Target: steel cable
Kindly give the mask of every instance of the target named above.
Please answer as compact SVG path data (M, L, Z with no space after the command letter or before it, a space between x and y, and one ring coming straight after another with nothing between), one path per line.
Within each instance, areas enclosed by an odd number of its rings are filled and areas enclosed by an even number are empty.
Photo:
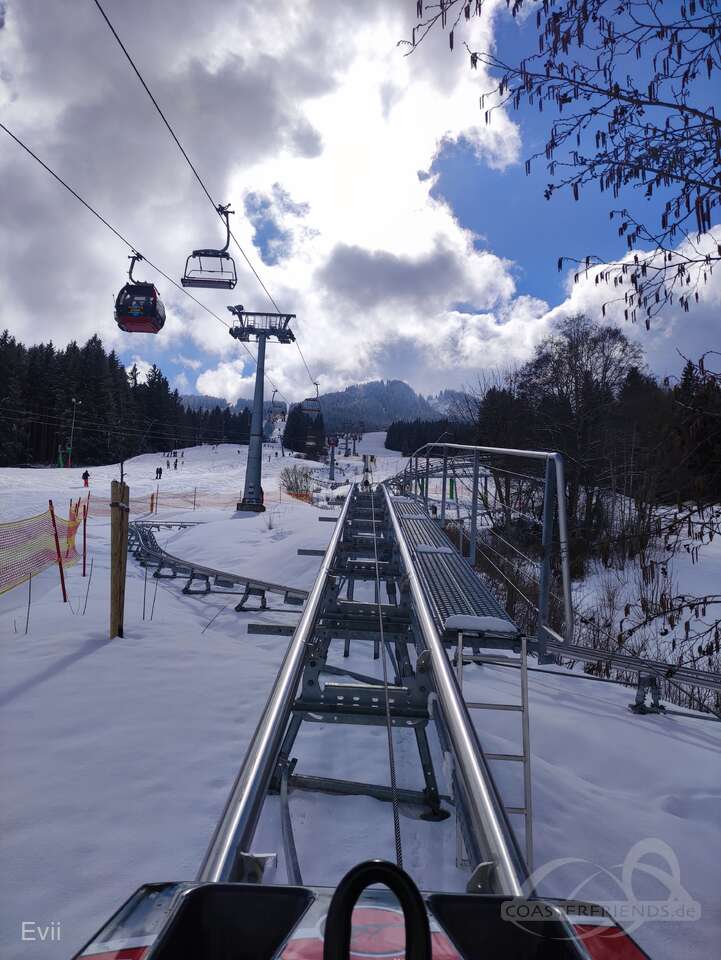
M138 247L134 245L124 236L103 216L85 200L82 196L54 171L35 153L6 126L0 121L0 128L9 136L31 157L70 193L94 216L134 253L139 252ZM228 329L232 326L224 320L187 290L147 257L143 255L143 260L167 281L181 292L187 296L198 306ZM270 376L266 372L265 377L271 385L290 406L288 399L278 388ZM257 360L245 343L241 342L242 347L256 364Z
M380 580L374 500L374 490L371 482L370 496L372 524L376 591L376 600L378 609L381 655L385 696L385 709L388 746L391 790L393 813L396 862L399 868L403 868L402 842L400 827L400 818L394 750L392 730L393 730L390 709L387 658L383 625L381 603Z
M188 165L208 200L222 219L218 206L163 111L147 84L140 71L102 6L99 0L93 1L121 49L168 131ZM278 313L282 312L269 290L232 230L228 224L228 233L236 246L270 302ZM311 382L315 385L315 380L313 376L297 339L295 343Z

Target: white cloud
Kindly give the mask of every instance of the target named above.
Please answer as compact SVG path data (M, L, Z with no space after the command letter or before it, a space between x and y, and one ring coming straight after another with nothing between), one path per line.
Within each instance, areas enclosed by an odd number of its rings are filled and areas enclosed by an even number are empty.
M490 129L481 124L476 99L488 80L469 70L466 56L449 54L446 37L431 37L408 59L395 44L411 33L413 6L369 0L348 30L356 6L348 0L281 1L273 13L282 30L269 30L266 18L247 0L235 0L204 18L185 0L166 7L164 57L132 27L136 1L112 11L117 25L219 200L232 201L237 212L234 228L281 307L298 313L295 329L307 359L325 390L362 377L387 374L383 345L433 330L438 342L452 336L464 363L481 363L469 336L458 336L448 314L456 302L472 302L480 312L506 308L514 290L510 264L473 248L473 237L459 227L448 207L430 198L433 180L419 181L416 171L429 168L442 140L464 137L491 164L500 168L518 158L519 138L515 125L499 113ZM154 260L177 277L190 248L217 243L219 226L100 19L91 14L73 19L72 30L61 10L32 0L11 11L10 92L6 120ZM13 196L25 198L5 220L8 232L31 231L22 258L44 251L45 279L34 290L13 281L21 262L6 264L2 322L26 340L83 338L96 331L117 350L129 342L112 323L112 296L123 280L126 251L26 158L9 153ZM189 335L199 349L218 358L218 367L198 379L222 383L230 395L237 394L233 358L239 348L218 322L161 279L156 280L169 310L162 345L179 344ZM278 184L293 204L274 204L273 216L294 241L279 246L277 264L265 266L253 246L254 225L240 215L248 194L271 195ZM270 347L268 367L292 399L310 389L306 372L295 347ZM231 296L198 290L198 297L224 319L228 301L263 310L268 301L238 255L239 285ZM366 287L375 289L373 302L343 295L330 268L350 249L366 267ZM54 313L53 330L40 330L34 320L50 293L64 308ZM68 267L68 249L81 253L83 284ZM428 371L421 368L407 373L418 383ZM81 45L88 58L71 57ZM54 82L59 58L66 65ZM153 275L146 263L136 273Z
M184 372L180 372L174 379L172 383L173 388L178 390L181 393L187 393L189 389L190 383L188 377Z
M366 0L361 18L352 0L278 0L272 17L283 29L269 29L266 12L248 0L231 0L208 11L189 0L150 4L129 0L112 11L115 22L217 199L235 205L234 231L281 308L298 314L294 327L307 360L323 391L368 378L402 376L423 392L471 381L480 369L526 359L559 312L598 308L597 295L582 283L556 308L516 293L513 264L480 247L484 241L461 228L448 205L432 198L433 178L420 179L443 142L464 138L489 165L500 169L519 160L520 138L516 125L500 110L487 128L476 104L490 81L459 51L449 54L446 34L434 31L409 58L396 45L413 27L414 4ZM69 19L60 5L28 0L10 9L3 44L5 120L153 260L177 278L191 248L222 243L220 225L107 31L92 9ZM113 296L123 281L127 250L10 143L0 162L7 198L0 227L10 255L0 261L0 323L25 341L82 339L97 331L109 346L126 349L133 338L119 332L112 321ZM231 399L252 394L252 369L225 327L166 281L155 277L169 314L156 346L176 348L175 362L196 373L196 389ZM296 347L271 343L266 367L289 399L298 400L312 388ZM194 291L224 321L228 303L242 303L250 310L270 307L261 289L236 250L239 283L233 292ZM252 223L242 214L247 196L276 197L271 210L275 228L292 242L271 242L276 262L264 265L252 242L263 220ZM659 324L654 348L665 363L687 331L702 330L694 313ZM492 18L474 18L469 25L471 46L491 42ZM38 324L50 301L56 304L51 327ZM204 357L202 363L182 351L189 338ZM25 272L35 261L44 264L41 275L28 282ZM138 276L154 276L147 264L138 265ZM164 35L162 58L152 37ZM146 30L132 29L142 12Z
M142 383L146 380L152 366L152 364L141 357L137 355L134 355L130 364L127 365L125 369L129 375L134 366L137 370L138 374L138 382Z
M696 361L708 349L721 349L721 271L717 270L707 276L707 282L698 284L699 300L686 312L679 306L677 295L683 288L676 291L673 304L665 307L661 313L651 319L648 331L642 319L634 324L624 318L624 291L629 288L627 276L625 284L614 290L613 284L595 283L596 274L604 269L603 265L589 269L588 274L580 274L578 282L574 283L574 272L569 273L567 280L568 297L545 315L544 322L551 323L558 318L578 313L584 313L603 322L617 325L643 348L650 369L660 377L677 374L683 362L681 354ZM721 242L721 227L715 227L700 241L699 249L714 248ZM685 243L677 248L684 253L691 252ZM629 254L624 260L631 263L634 254ZM604 319L601 307L607 303Z
M198 359L189 358L180 354L179 354L171 358L173 362L195 371L202 367L202 361Z
M254 375L243 376L244 362L241 360L220 362L216 368L207 370L198 376L195 385L198 393L223 397L232 403L240 397L247 398L252 397L254 388Z

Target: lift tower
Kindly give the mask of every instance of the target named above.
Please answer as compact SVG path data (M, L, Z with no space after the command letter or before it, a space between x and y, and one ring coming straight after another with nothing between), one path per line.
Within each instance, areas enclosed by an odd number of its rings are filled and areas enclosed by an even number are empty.
M257 342L257 362L249 448L243 497L236 507L240 511L264 512L264 508L261 481L263 426L264 375L266 341L275 337L280 343L291 343L296 339L288 324L295 318L294 314L251 312L245 311L242 305L227 307L237 320L228 331L235 339L246 342Z

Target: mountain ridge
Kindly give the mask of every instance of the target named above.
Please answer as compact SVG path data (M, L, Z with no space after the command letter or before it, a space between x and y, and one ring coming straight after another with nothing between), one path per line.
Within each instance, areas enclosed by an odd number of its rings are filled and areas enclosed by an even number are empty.
M341 390L320 394L320 401L326 431L330 433L385 430L395 421L411 421L419 419L427 421L448 417L453 406L462 395L457 391L445 390L434 396L423 396L404 381L395 379L384 380L380 379L350 385ZM206 395L181 395L182 404L191 409L211 410L218 405L221 409L229 408L235 412L252 407L252 399L240 398L231 405L223 398ZM267 399L263 405L267 412L270 403Z

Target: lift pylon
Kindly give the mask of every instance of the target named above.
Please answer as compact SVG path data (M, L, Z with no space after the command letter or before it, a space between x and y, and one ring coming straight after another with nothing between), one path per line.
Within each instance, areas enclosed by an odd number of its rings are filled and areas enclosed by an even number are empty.
M254 397L248 458L243 496L237 505L238 511L262 512L265 510L261 483L262 461L263 425L264 374L266 342L270 339L275 339L280 343L288 344L294 341L295 337L289 326L290 321L296 318L294 314L255 312L246 311L242 305L227 307L237 320L229 331L232 336L242 342L256 342L258 346Z

